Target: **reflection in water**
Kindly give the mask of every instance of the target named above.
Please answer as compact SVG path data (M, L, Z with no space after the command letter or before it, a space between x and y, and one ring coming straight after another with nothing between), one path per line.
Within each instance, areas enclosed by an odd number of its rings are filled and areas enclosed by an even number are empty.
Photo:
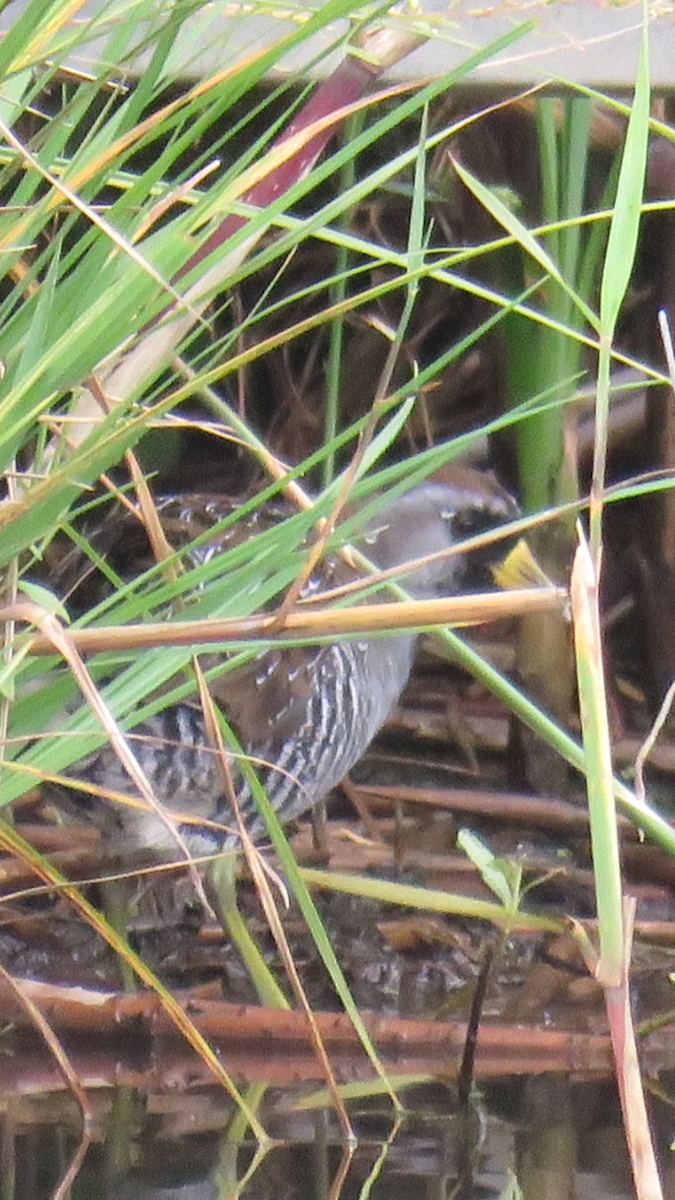
M109 1200L217 1200L219 1192L217 1180L210 1178L187 1182L159 1182L131 1173L126 1180L117 1185L113 1185L108 1191Z
M468 1114L457 1115L455 1090L439 1083L410 1086L400 1092L407 1113L397 1126L388 1099L372 1096L350 1104L350 1114L358 1140L339 1192L340 1200L356 1200L368 1192L375 1200L450 1200L489 1200L507 1193L517 1180L524 1200L542 1200L551 1196L616 1200L633 1195L615 1096L610 1084L570 1084L564 1077L551 1075L489 1084ZM329 1200L344 1157L341 1129L332 1109L299 1107L303 1095L268 1089L258 1110L274 1144L247 1178L256 1148L237 1127L237 1119L222 1089L202 1088L194 1092L143 1094L125 1088L90 1093L95 1119L94 1140L72 1190L73 1200L214 1200L240 1195L251 1200ZM15 1200L42 1200L52 1196L76 1145L79 1113L70 1096L44 1094L7 1102L2 1119L2 1176L10 1196L13 1177Z

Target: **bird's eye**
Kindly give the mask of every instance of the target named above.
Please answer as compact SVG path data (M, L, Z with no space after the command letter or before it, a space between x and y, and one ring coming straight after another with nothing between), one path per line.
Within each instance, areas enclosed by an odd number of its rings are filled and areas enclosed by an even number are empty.
M468 507L455 513L453 523L453 531L458 536L469 537L487 530L500 523L500 518L491 510L482 506Z

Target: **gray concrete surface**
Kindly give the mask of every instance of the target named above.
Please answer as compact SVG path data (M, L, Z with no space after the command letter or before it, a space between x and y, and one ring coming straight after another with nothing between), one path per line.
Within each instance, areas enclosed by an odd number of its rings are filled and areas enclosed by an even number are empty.
M473 73L472 82L508 85L519 85L557 78L613 90L631 86L637 61L642 7L640 0L501 0L500 4L477 0L421 0L419 13L428 16L436 34L421 48L401 61L390 73L391 77L408 79L444 73L464 60L468 54L526 20L535 20L536 29ZM184 76L208 74L260 46L265 46L295 26L289 15L291 4L268 5L266 13L251 11L255 4L235 3L231 0L213 0L203 4L188 22L173 61ZM655 87L668 88L675 86L675 17L672 0L650 0L651 74ZM330 45L346 27L345 23L336 23L282 62L287 71L306 70L308 59ZM84 69L95 68L104 43L94 42L67 57L70 64ZM0 13L0 29L7 29L22 7L25 0L15 0ZM104 0L92 0L78 15L104 8ZM338 60L336 55L324 59L319 71L325 71Z

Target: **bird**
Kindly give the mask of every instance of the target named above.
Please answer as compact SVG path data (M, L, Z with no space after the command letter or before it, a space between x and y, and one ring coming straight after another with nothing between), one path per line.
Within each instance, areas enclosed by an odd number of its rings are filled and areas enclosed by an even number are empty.
M210 693L252 765L283 825L316 807L351 770L389 716L410 676L417 639L414 631L366 635L309 645L266 647L214 680ZM68 768L73 787L51 786L62 806L86 816L102 828L111 850L169 860L177 855L176 827L190 854L208 855L238 844L236 822L221 759L211 743L202 706L197 697L174 703L129 728L129 743L159 802L175 815L175 828L147 804L123 804L76 788L78 783L138 797L137 790L111 745L106 743ZM375 567L385 571L452 547L468 537L514 519L519 514L515 500L490 477L471 472L453 482L426 480L392 499L365 526L362 549ZM268 502L238 521L235 503L223 497L196 493L157 498L156 508L169 544L184 551L187 566L194 566L276 524L292 511L283 503ZM401 581L413 598L422 600L486 587L490 562L501 556L493 544L470 553L463 552L416 566ZM128 578L140 573L154 561L143 524L119 515L93 543ZM111 591L108 580L88 567L73 586L73 561L60 570L59 588L69 594L76 607L96 602ZM259 839L266 829L236 754L229 765L237 806L252 838ZM360 572L332 552L321 561L304 588L305 594L359 577ZM235 518L225 531L214 529L230 512ZM211 665L224 652L214 651L207 659Z

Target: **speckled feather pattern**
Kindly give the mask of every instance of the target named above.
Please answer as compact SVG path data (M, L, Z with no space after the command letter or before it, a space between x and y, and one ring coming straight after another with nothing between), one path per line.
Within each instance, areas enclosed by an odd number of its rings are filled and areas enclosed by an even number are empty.
M403 634L363 637L319 645L266 650L216 679L211 693L251 760L281 821L288 821L317 804L351 769L389 715L407 681L414 657L415 635ZM196 700L173 705L130 730L130 744L159 801L180 817L190 815L179 827L193 853L206 853L237 840L218 754L209 747L203 715ZM426 482L392 502L367 533L366 554L384 570L447 547L468 534L513 518L516 505L497 488L486 500L468 489ZM158 857L176 857L176 840L157 814L147 809L108 802L73 791L70 800L105 828L114 849L149 852ZM221 497L194 496L168 499L158 506L168 540L179 549L228 513ZM416 599L458 593L472 577L466 556L457 555L414 570L405 584ZM133 796L135 789L111 747L106 745L69 769L72 777ZM285 517L289 510L278 505L265 508L244 523L237 522L187 554L194 565ZM249 790L232 756L229 768L238 804L255 836L263 830ZM328 558L309 585L309 591L355 575L339 559ZM137 574L153 562L145 538L130 570ZM123 537L119 552L129 552L129 539ZM115 555L115 541L105 551Z

